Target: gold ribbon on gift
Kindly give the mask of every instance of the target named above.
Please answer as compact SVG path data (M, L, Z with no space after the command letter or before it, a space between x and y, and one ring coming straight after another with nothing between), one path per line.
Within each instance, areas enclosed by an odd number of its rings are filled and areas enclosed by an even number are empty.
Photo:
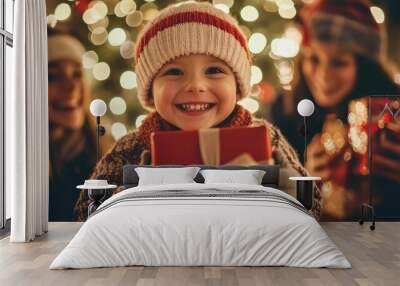
M200 153L202 158L203 164L207 165L211 165L220 166L220 137L219 133L220 129L218 128L210 128L208 129L200 129L198 132L199 139ZM264 162L259 162L255 161L253 157L248 153L245 152L239 155L230 161L223 165L258 165Z
M211 128L209 129L201 129L198 131L200 151L203 162L206 165L213 165L217 166L220 165L220 143L219 128Z

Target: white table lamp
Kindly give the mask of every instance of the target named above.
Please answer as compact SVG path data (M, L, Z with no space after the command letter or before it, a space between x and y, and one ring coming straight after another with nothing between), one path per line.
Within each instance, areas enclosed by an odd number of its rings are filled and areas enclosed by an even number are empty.
M92 115L96 117L96 127L97 147L96 153L97 163L99 160L99 151L100 153L99 139L101 136L105 134L105 129L104 127L100 125L100 117L104 116L107 110L107 106L105 102L100 99L96 99L91 102L90 107L90 111Z
M300 115L303 116L304 122L304 159L303 161L305 166L307 153L307 125L306 118L312 115L313 114L315 109L312 101L308 99L304 99L300 101L297 106L297 110Z

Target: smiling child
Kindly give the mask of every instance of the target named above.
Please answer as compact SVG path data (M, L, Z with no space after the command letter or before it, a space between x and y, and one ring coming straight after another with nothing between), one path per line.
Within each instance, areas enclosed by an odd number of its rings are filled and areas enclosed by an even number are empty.
M294 191L294 186L289 184L288 176L307 175L296 154L278 129L264 120L254 118L248 111L236 103L250 93L250 82L251 55L248 49L246 38L232 17L208 3L188 2L177 5L170 6L161 11L159 15L145 26L138 36L136 43L135 60L138 83L138 98L143 107L150 111L141 126L120 139L100 161L91 178L106 179L112 184L122 185L122 170L124 165L149 162L150 150L150 134L156 131L179 130L196 130L206 128L219 128L253 126L265 125L272 140L274 163L281 165L280 189L287 192ZM86 197L82 195L77 205L77 209L80 221L85 218L88 203ZM312 210L315 216L319 217L320 203L319 191L315 190L316 203Z

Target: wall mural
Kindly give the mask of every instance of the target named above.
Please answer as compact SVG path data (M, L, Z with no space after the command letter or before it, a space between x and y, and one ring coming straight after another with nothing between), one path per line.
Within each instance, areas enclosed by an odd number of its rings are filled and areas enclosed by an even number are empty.
M250 3L228 0L210 1L218 10L231 15L244 37L244 43L248 46L250 83L247 94L239 94L247 88L239 82L246 72L244 66L232 73L235 64L225 61L206 73L232 75L231 87L237 92L229 113L213 121L212 116L206 116L210 122L179 121L179 113L206 113L213 109L217 101L211 96L197 104L189 104L178 96L175 112L168 113L168 92L173 92L177 85L169 85L166 92L164 78L155 81L145 78L138 71L138 63L135 59L135 48L139 44L138 35L145 25L158 17L164 7L183 1L140 1L126 0L92 1L88 0L74 1L47 0L49 57L50 199L50 221L84 220L89 202L75 187L90 178L107 179L110 183L118 185L121 172L113 169L120 159L106 157L96 171L96 121L89 108L92 99L105 100L107 111L100 121L107 131L100 141L101 156L126 145L140 144L146 152L130 153L130 162L143 163L198 163L204 159L197 145L201 143L207 155L207 163L250 163L267 164L284 162L295 174L301 174L301 169L290 156L292 147L309 174L323 178L317 183L322 195L322 220L353 220L359 217L361 204L369 201L371 191L378 218L400 218L400 209L395 205L400 199L400 103L399 93L400 75L393 67L398 63L398 44L393 37L388 37L388 54L385 49L384 25L393 35L399 28L392 19L399 18L400 4L395 1L372 1L369 6L358 5L360 1L354 0L335 6L336 1L254 1ZM315 104L315 111L307 120L307 158L304 158L304 121L297 111L297 104L303 99L309 99ZM220 132L224 139L220 140L219 134L192 132L203 127L243 127L244 131ZM277 129L248 130L253 117L262 118L272 123ZM209 59L206 55L191 56L189 68L204 67ZM321 22L334 27L338 25L335 20L338 15L344 19L343 29L322 29ZM180 71L164 64L161 70L171 77L180 77ZM151 137L151 131L170 130L172 135ZM146 80L150 80L151 90L144 94L140 87ZM275 134L278 129L282 135L279 147L271 137ZM130 134L135 129L143 140L135 139ZM233 48L219 44L214 47L228 50ZM154 64L149 64L141 68L149 71ZM113 145L121 143L121 137L126 139L125 145ZM187 133L172 133L179 130L192 131ZM374 97L369 104L369 95L383 95ZM372 155L372 166L368 156L369 149ZM178 63L184 67L188 59ZM171 162L171 153L173 157L180 162ZM166 97L160 101L157 93ZM372 119L371 132L368 124ZM229 87L223 94L231 92Z

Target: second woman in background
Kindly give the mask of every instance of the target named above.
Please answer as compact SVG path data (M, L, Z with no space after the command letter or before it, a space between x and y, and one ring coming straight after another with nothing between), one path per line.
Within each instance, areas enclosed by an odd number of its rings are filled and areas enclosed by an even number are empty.
M297 67L297 81L294 86L292 94L281 96L273 109L274 121L301 155L304 148L304 140L299 129L302 121L296 111L296 104L303 99L311 99L316 105L316 110L308 125L310 141L307 148L307 160L306 167L312 175L322 177L324 184L322 188L323 202L323 216L333 218L354 218L358 216L361 203L367 201L369 188L367 178L368 171L365 160L368 146L361 148L349 140L349 114L366 117L366 112L361 115L356 110L367 110L366 99L369 95L391 95L398 94L399 88L394 82L386 67L385 36L382 27L377 24L370 11L370 2L361 0L339 1L319 0L312 4L305 6L301 12L301 26L303 34L303 44ZM388 140L388 136L381 136L379 152L375 154L374 171L386 184L399 186L400 181L396 174L400 168L400 141ZM385 208L379 211L385 217L396 215L395 206L390 203L390 195L386 194ZM391 123L386 126L387 132L400 134L398 124ZM383 190L376 190L379 196L384 200ZM363 160L364 167L359 163ZM364 140L364 146L369 141Z

